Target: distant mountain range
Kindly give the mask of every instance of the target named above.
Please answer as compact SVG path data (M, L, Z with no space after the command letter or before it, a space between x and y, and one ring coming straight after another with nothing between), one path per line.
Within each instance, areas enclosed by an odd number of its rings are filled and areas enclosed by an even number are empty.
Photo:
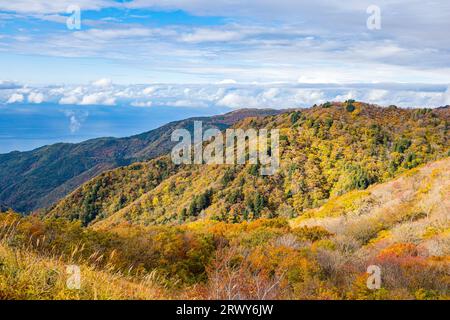
M198 117L172 122L154 130L126 138L98 138L75 144L69 143L60 143L43 147L27 152L13 152L6 154L0 154L0 208L12 208L20 212L26 213L36 209L46 207L60 199L90 179L107 170L131 164L137 161L148 160L169 152L174 144L170 139L172 131L178 128L185 128L192 131L194 120L202 120L205 128L214 127L222 130L247 117L264 116L278 114L283 111L267 109L242 109L225 114L209 117Z

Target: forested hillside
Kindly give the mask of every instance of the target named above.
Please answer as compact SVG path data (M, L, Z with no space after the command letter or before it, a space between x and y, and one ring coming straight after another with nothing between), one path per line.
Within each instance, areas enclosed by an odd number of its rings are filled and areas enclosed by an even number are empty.
M261 218L292 218L300 216L309 210L326 204L329 200L353 190L364 190L373 184L385 182L412 168L448 156L449 152L448 129L450 112L448 108L436 109L401 109L394 107L385 108L349 101L345 103L326 104L308 109L262 118L249 118L236 123L235 128L280 128L281 162L280 170L273 176L260 176L258 165L196 165L174 166L168 156L106 172L79 188L48 211L50 216L81 220L84 225L95 225L106 228L123 223L148 225L153 224L179 224L204 218L227 222L239 222Z
M280 113L282 111L268 110L256 110L244 109L217 116L210 117L194 118L173 122L149 132L126 138L103 138L95 139L76 144L62 143L43 147L27 152L13 152L6 154L0 154L0 206L9 207L21 212L26 213L32 210L49 206L81 185L104 171L136 162L154 158L169 152L174 144L170 139L171 132L178 128L192 129L194 120L202 120L206 129L212 127L223 129L248 116L262 116Z
M273 299L450 299L449 267L450 263L450 226L449 222L450 160L447 158L406 171L397 178L384 184L376 184L365 190L357 190L334 198L319 208L308 210L295 219L278 218L232 223L204 219L177 225L143 226L125 223L107 228L84 228L80 222L34 216L22 217L11 212L0 213L0 299ZM81 266L81 286L79 290L70 290L65 284L68 276L64 269L67 264ZM367 287L368 265L377 265L381 271L381 287L374 291Z
M449 223L450 166L448 134L449 109L411 109L385 108L348 101L261 118L247 118L235 124L236 128L280 128L281 166L274 176L260 176L259 165L174 165L168 155L104 172L80 187L48 210L38 215L22 216L11 211L0 213L0 299L156 299L160 298L207 299L449 299L450 232ZM82 272L80 290L70 290L64 284L68 277L63 268L70 263L79 266ZM381 269L380 289L369 289L367 267L373 265Z

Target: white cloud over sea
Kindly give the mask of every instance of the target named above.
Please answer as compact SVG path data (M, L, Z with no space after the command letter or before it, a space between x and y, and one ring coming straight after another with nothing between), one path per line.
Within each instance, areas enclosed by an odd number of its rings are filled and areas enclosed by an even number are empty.
M418 84L385 84L381 83L361 84L353 84L275 83L260 83L240 84L235 81L227 80L211 84L170 84L124 85L114 84L111 79L104 78L84 85L42 86L38 87L26 86L0 89L0 104L24 104L29 103L36 104L47 103L63 105L74 105L87 106L91 105L114 106L122 105L149 108L154 108L159 106L201 108L215 107L240 108L292 108L307 107L329 101L341 101L352 99L385 106L394 104L403 107L437 107L450 104L450 87L445 84L440 85Z

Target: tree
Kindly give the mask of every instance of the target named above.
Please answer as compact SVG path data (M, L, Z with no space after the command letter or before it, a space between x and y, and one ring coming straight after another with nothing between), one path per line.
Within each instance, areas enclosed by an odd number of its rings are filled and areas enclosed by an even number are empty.
M346 111L349 112L353 112L355 110L355 106L351 103L347 103L346 107Z
M405 138L401 138L401 139L395 142L394 147L394 151L399 153L403 153L410 147L412 143L410 139Z
M290 117L291 124L293 124L297 123L297 122L301 117L301 112L299 111L295 111L297 112L293 112Z
M212 199L213 191L212 189L208 189L203 193L199 195L194 196L194 197L189 207L188 212L187 211L188 216L198 216L199 213L203 210L210 206Z

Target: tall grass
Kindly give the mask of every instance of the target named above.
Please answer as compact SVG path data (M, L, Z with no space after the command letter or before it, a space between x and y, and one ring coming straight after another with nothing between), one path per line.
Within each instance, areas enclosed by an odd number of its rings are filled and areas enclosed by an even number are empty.
M0 299L16 300L21 299L41 300L48 299L56 300L73 299L88 300L129 299L166 299L171 298L167 290L157 284L157 276L154 271L144 275L132 277L120 271L110 262L102 260L112 260L114 252L108 258L99 252L94 252L88 259L83 259L80 253L85 249L82 244L75 245L70 255L58 255L54 252L43 253L38 250L44 239L30 239L24 244L18 245L15 237L19 221L14 222L0 226ZM80 289L71 289L67 282L71 275L67 271L67 265L77 265L80 269Z

